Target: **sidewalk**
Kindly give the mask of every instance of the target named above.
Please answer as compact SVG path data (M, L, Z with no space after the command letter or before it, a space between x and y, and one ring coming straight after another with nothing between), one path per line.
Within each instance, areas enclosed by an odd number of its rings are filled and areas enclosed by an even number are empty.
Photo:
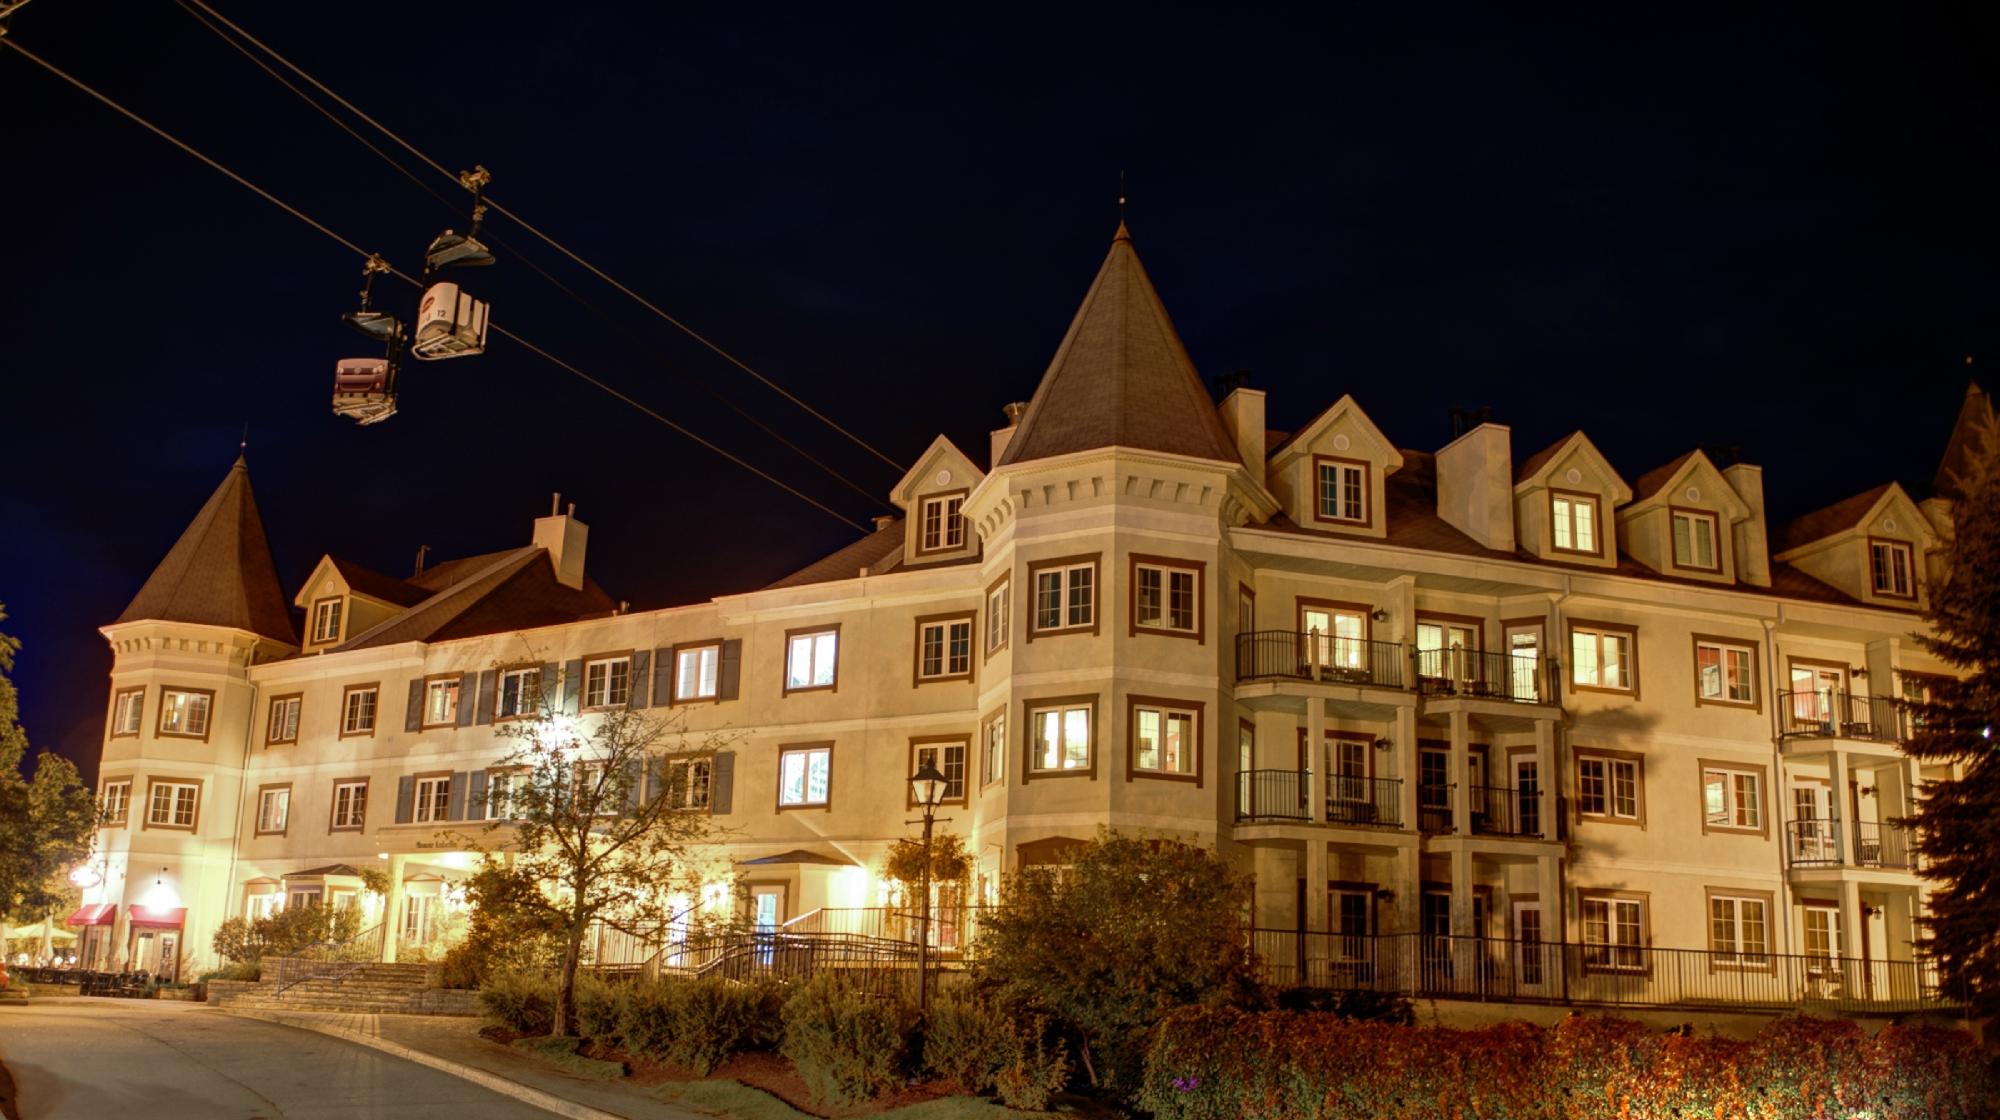
M481 1019L414 1015L220 1009L222 1013L258 1019L338 1037L438 1069L571 1120L710 1120L714 1118L659 1102L647 1088L580 1078L478 1035Z

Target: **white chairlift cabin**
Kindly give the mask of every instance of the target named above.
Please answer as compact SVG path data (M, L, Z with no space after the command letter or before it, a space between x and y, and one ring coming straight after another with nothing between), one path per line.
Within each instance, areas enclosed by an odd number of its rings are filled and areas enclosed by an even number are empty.
M488 322L488 304L463 291L455 282L444 281L430 285L419 304L411 350L414 357L425 360L437 360L478 355L484 351Z

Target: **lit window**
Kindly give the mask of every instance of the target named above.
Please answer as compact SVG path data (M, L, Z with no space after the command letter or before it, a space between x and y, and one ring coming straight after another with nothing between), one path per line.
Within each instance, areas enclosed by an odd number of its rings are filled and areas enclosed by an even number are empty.
M1703 701L1723 704L1754 705L1757 699L1755 691L1755 653L1753 648L1703 640L1696 641L1698 697Z
M213 694L205 691L166 689L162 693L159 734L163 736L206 738Z
M376 685L346 688L343 698L341 736L372 735L375 727L378 692Z
M489 771L487 794L487 818L493 820L509 820L519 816L522 807L520 803L522 793L529 777L525 772L517 770Z
M1703 790L1705 822L1711 828L1761 830L1761 802L1760 773L1753 771L1710 767L1703 770Z
M538 712L541 701L541 669L531 666L502 670L499 675L495 717L500 719L534 717Z
M1135 771L1169 775L1193 775L1196 771L1199 715L1193 711L1143 705L1133 708L1133 767Z
M1089 628L1095 624L1094 597L1096 566L1094 561L1036 569L1034 573L1035 597L1033 628L1035 633L1051 633L1065 630Z
M335 782L333 794L333 807L331 827L337 830L361 829L365 820L368 782L364 781Z
M938 680L970 677L971 672L971 648L973 621L969 616L961 618L918 622L917 676L919 680Z
M830 800L830 746L787 749L781 752L779 771L779 803L781 807L808 806L825 806Z
M920 513L920 552L934 552L958 549L964 545L964 521L960 515L964 494L945 495L922 499Z
M1010 620L1011 594L1010 580L1003 578L1001 582L987 593L987 621L986 650L989 654L1005 646L1008 640Z
M256 833L283 833L287 828L289 804L289 788L272 788L260 790L256 829Z
M302 698L298 695L273 697L271 702L267 732L267 743L274 744L296 742L298 735Z
M836 680L838 630L829 629L790 635L788 644L786 692L791 692L834 687Z
M1198 630L1199 571L1148 563L1134 563L1134 621L1137 628L1191 634Z
M196 825L199 788L199 784L156 781L150 786L148 803L147 824L155 827L191 829Z
M1481 670L1478 656L1482 640L1482 626L1476 623L1469 624L1419 620L1416 626L1419 677L1457 681L1469 681L1477 678Z
M1368 629L1368 616L1360 610L1301 604L1299 609L1301 631L1308 636L1310 648L1308 652L1320 666L1343 670L1363 671L1369 664L1366 640Z
M1552 534L1553 548L1558 551L1584 553L1597 556L1600 551L1597 539L1598 503L1594 496L1567 493L1554 493L1551 500Z
M128 821L131 781L125 780L104 783L100 801L100 826L105 827L124 827Z
M413 821L420 823L442 822L449 819L450 799L450 775L418 778L414 784Z
M1714 963L1756 967L1767 966L1770 937L1768 922L1768 904L1764 899L1718 895L1710 897L1711 950L1718 955Z
M629 656L586 661L583 672L583 708L598 709L624 707L630 699L631 665Z
M1713 513L1687 510L1674 510L1671 515L1672 527L1672 562L1677 567L1709 571L1720 571L1717 547L1719 520Z
M987 784L1002 780L1005 772L1006 740L1006 716L1002 711L986 722L983 729L983 750L982 783Z
M915 773L928 763L946 777L945 802L963 802L966 798L966 769L968 746L964 741L944 743L913 744L913 764L910 773Z
M341 632L343 604L341 599L333 598L320 601L314 604L311 640L313 644L324 644L338 640Z
M1874 540L1869 543L1873 592L1879 595L1902 598L1913 598L1913 553L1910 545L1902 542Z
M1367 505L1367 464L1352 461L1316 458L1316 498L1315 515L1318 520L1365 525L1369 520Z
M456 722L460 695L460 678L453 678L425 681L422 720L423 727L449 726Z
M678 650L676 656L674 694L672 698L675 702L717 699L719 689L719 664L721 649L719 643Z
M691 810L706 809L710 803L711 781L711 764L708 758L670 759L664 762L661 775L664 787L658 794L666 799L668 807L678 810Z
M1635 631L1578 624L1572 628L1572 683L1580 687L1619 691L1634 691L1635 672L1632 659Z
M1595 970L1639 970L1643 968L1645 913L1643 900L1595 896L1586 896L1582 899L1583 961L1586 967Z
M1578 811L1580 815L1607 820L1636 821L1640 819L1641 795L1640 767L1636 760L1585 755L1578 758Z
M1092 736L1091 731L1092 709L1088 704L1032 709L1029 714L1035 737L1033 763L1033 769L1042 772L1056 772L1088 769L1091 765Z
M137 735L141 731L144 694L144 688L121 690L115 695L111 735L115 737Z

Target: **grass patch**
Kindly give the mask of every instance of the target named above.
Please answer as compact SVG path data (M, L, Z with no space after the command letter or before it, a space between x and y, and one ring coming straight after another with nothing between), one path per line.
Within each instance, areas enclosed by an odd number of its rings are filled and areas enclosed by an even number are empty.
M596 1080L615 1080L624 1076L626 1071L622 1064L585 1057L576 1053L581 1039L556 1036L534 1036L513 1041L512 1047L538 1057L572 1073Z
M812 1114L797 1109L769 1093L735 1081L719 1080L667 1083L655 1094L664 1101L740 1120L819 1120ZM1054 1114L1015 1112L989 1099L951 1096L869 1115L869 1120L1025 1120Z

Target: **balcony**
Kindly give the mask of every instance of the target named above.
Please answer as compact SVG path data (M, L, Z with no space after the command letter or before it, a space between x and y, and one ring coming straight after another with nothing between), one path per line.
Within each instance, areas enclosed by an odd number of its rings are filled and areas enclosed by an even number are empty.
M1556 700L1545 684L1539 659L1530 655L1469 651L1462 648L1421 649L1416 652L1416 667L1420 691L1426 696L1471 698L1529 704L1552 704Z
M1783 833L1788 867L1801 869L1850 868L1913 870L1915 865L1908 835L1904 829L1876 822L1857 822L1850 829L1845 821L1825 819L1803 819L1786 822ZM1851 847L1848 834L1851 830Z
M1479 835L1540 838L1542 829L1541 800L1539 791L1533 788L1475 786L1469 787L1472 833Z
M1957 1006L1939 992L1934 968L1928 961L1887 961L1761 952L1732 952L1410 934L1360 935L1253 929L1252 949L1268 982L1281 986L1371 990L1415 997L1622 1007L1784 1009L1803 1008L1840 1012L1897 1012Z
M1333 636L1314 631L1269 630L1240 633L1237 640L1237 674L1238 682L1271 678L1319 681L1392 689L1404 689L1406 653L1402 644Z
M1811 691L1781 691L1776 694L1776 707L1779 717L1781 738L1808 739L1841 739L1893 743L1903 743L1909 739L1912 726L1908 711L1900 701L1890 697L1860 696L1840 690L1824 689Z
M1310 798L1310 773L1296 770L1251 770L1238 773L1236 819L1240 822L1281 822L1314 823ZM1400 780L1337 776L1328 779L1322 823L1339 826L1402 827L1400 812Z

